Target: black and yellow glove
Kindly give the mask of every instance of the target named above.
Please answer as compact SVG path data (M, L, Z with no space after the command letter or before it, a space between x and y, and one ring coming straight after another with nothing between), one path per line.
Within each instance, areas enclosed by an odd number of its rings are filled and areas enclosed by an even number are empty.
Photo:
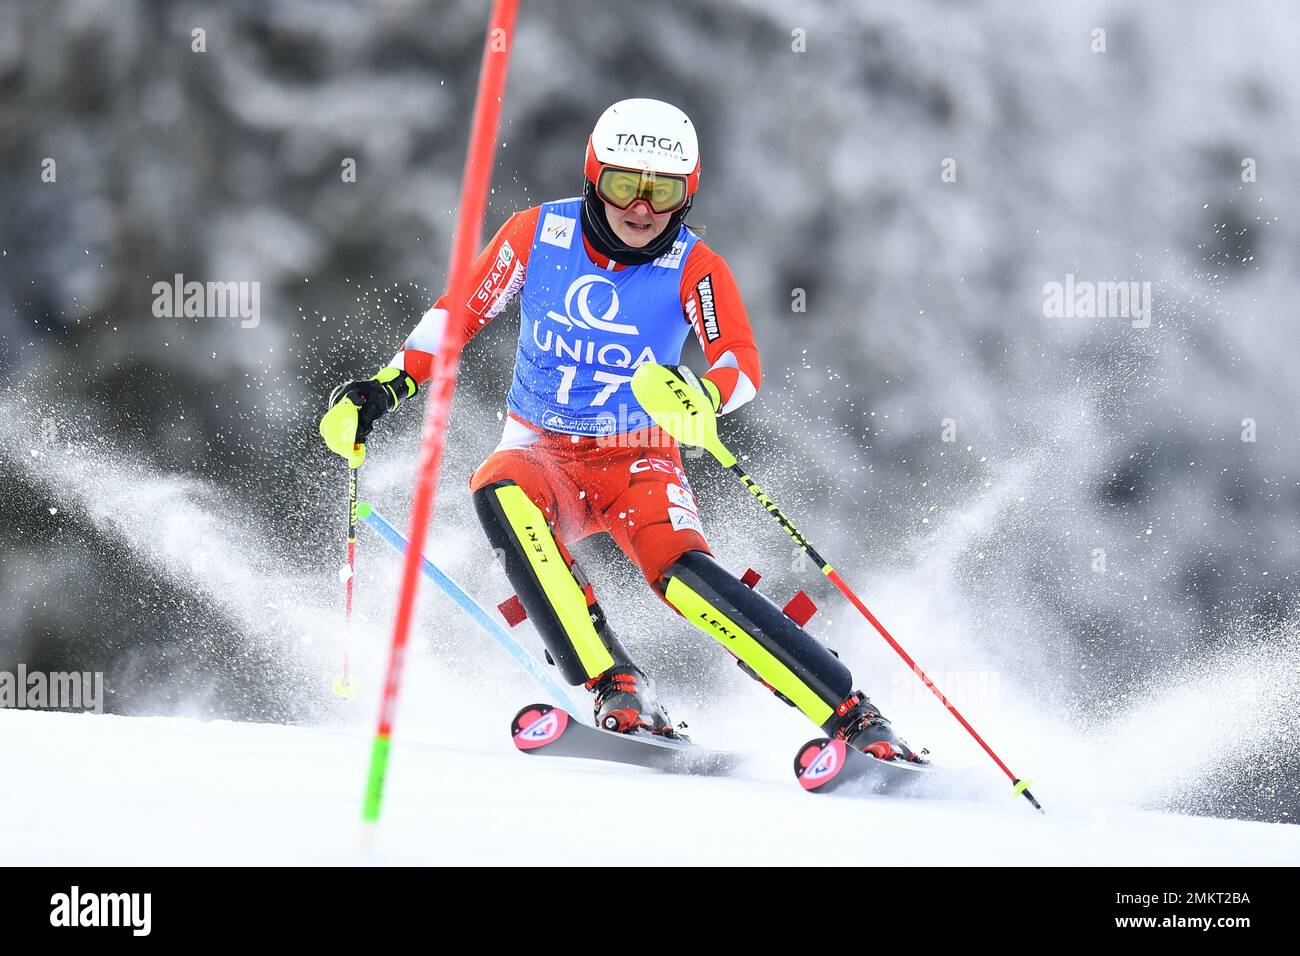
M685 384L706 395L716 415L721 406L721 395L719 387L712 381L702 376L697 376L687 365L671 365L663 367L678 377Z
M344 458L352 469L359 467L365 459L365 443L376 421L386 413L417 392L418 386L409 373L394 367L388 367L379 371L372 379L345 383L334 389L330 397L330 407L321 420L319 432L329 448Z

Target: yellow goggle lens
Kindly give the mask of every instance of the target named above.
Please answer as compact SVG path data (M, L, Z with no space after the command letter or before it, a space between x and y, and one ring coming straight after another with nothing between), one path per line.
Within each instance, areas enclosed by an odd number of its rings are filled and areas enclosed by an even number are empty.
M597 194L604 200L621 209L625 209L638 199L644 199L655 213L663 213L677 209L685 202L687 185L684 177L657 175L653 173L611 168L607 168L601 172L597 182Z

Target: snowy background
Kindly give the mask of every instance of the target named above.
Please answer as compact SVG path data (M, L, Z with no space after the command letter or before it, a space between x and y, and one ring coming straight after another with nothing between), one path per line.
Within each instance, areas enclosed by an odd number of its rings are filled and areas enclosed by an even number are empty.
M679 2L526 1L520 14L487 231L517 209L579 191L585 135L609 101L654 95L684 107L699 128L705 172L692 219L737 272L763 352L767 379L760 400L724 425L747 467L1008 760L1039 780L1038 796L1288 823L1300 813L1299 377L1300 10L1284 2ZM304 724L358 733L372 724L399 565L363 530L358 582L360 696L343 704L327 691L339 662L344 473L314 432L330 387L383 365L444 280L487 5L477 2L25 0L0 6L0 548L0 668L104 671L110 713ZM780 604L802 586L822 608L810 628L837 649L907 738L951 763L983 767L971 743L731 479L699 459L689 467L718 556L738 572L752 564ZM612 545L579 547L615 629L656 676L672 713L710 744L792 751L810 729L740 674L723 651L662 607ZM483 637L426 589L399 727L508 749L504 722L537 693ZM472 517L465 481L496 441L517 323L512 309L470 345L463 368L430 552L490 607L510 594ZM362 479L362 496L404 524L421 415L408 408L379 426ZM154 318L152 285L179 272L188 279L260 282L261 320ZM1150 328L1119 318L1045 318L1042 286L1067 277L1152 283ZM206 30L206 53L191 50L193 28Z

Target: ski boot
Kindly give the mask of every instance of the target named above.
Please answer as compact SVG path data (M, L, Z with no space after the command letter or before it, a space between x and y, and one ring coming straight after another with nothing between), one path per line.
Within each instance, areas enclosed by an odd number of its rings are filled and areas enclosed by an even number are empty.
M927 763L923 756L911 750L905 742L893 732L890 721L882 716L871 701L860 691L855 691L838 707L836 715L824 727L829 736L843 741L858 751L882 760L901 758L916 763Z
M594 693L595 724L602 729L618 733L646 732L675 739L687 739L676 732L669 717L655 699L650 681L640 669L631 664L617 665L583 684Z

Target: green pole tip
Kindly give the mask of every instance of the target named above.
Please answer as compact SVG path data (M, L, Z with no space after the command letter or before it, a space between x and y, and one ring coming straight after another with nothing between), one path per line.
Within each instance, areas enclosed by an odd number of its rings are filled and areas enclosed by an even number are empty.
M356 509L356 516L358 520L365 520L372 512L372 508L367 502L358 502Z
M377 734L373 743L362 814L364 821L373 823L379 821L390 745L390 738L382 734Z

